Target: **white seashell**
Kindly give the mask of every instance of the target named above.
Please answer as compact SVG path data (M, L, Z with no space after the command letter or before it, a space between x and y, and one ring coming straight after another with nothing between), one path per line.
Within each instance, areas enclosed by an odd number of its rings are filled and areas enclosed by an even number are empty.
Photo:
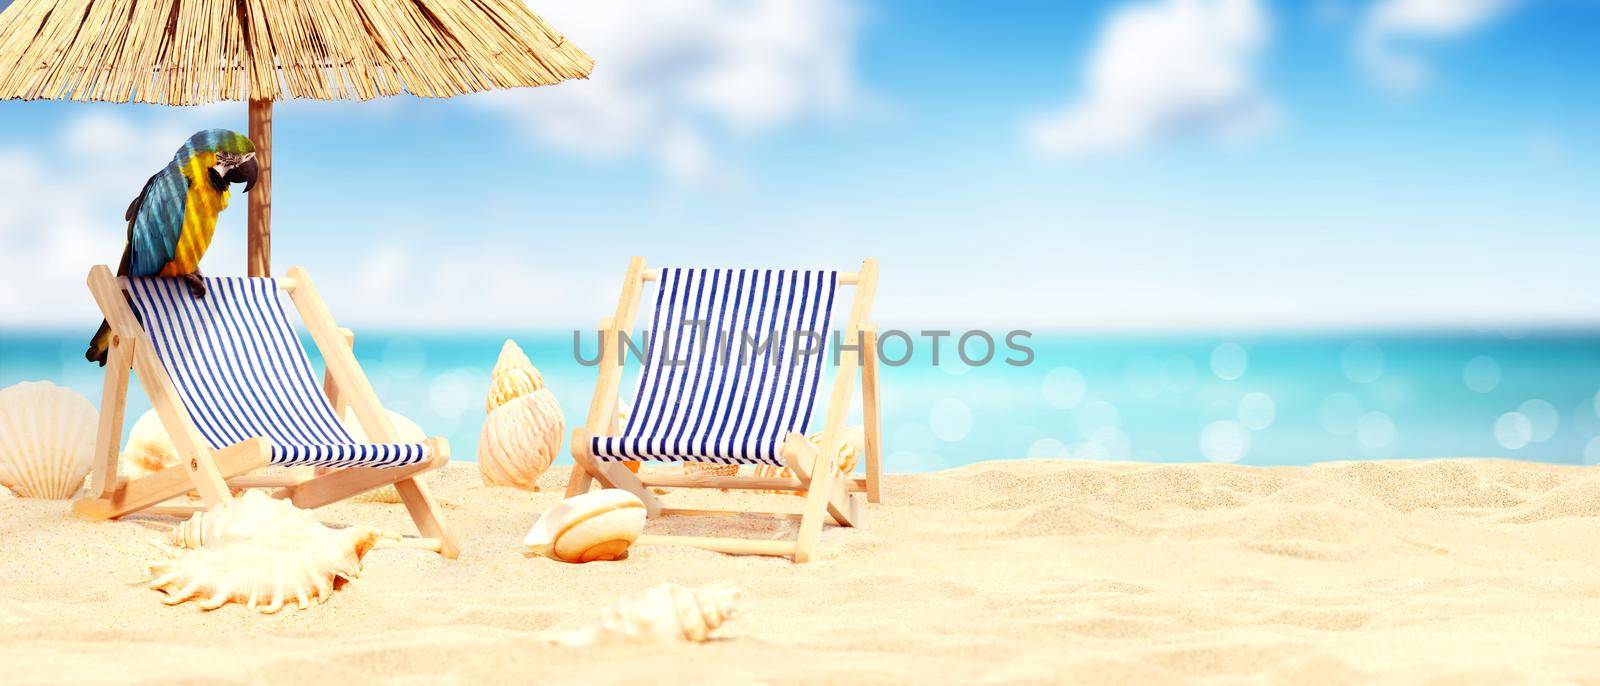
M553 393L546 389L542 389L515 399L493 410L484 423L478 445L478 466L483 482L488 485L507 486L531 491L536 490L538 477L549 467L559 453L565 433L565 425L561 409Z
M545 388L543 379L528 357L513 340L507 339L491 373L491 386L486 402L486 412L492 412L497 408L515 399Z
M133 425L128 440L119 457L119 474L131 478L138 478L178 464L180 459L175 446L156 412L148 409Z
M557 644L575 647L591 646L608 643L703 642L710 639L710 634L735 615L741 592L730 588L692 589L670 583L664 583L634 596L625 598L607 610L595 624L575 630L548 634L546 639Z
M18 383L0 390L0 483L22 497L64 499L72 497L81 487L91 467L98 413L88 399L75 392L46 381Z
M195 513L174 528L166 542L176 548L197 549L214 542L267 540L276 541L304 538L308 530L313 531L318 527L326 529L315 517L311 511L297 508L289 501L272 498L263 491L247 490L226 504Z
M545 512L535 523L523 541L533 553L568 562L583 563L598 560L616 560L626 557L627 549L642 533L646 518L645 505L636 495L622 489L602 489L563 500Z
M359 577L363 557L381 539L395 537L367 527L329 528L316 521L311 513L257 491L246 491L243 495L203 513L197 513L174 530L169 539L174 545L175 556L151 566L152 579L146 586L168 594L162 601L170 606L195 599L202 609L211 610L233 601L270 614L292 602L302 610L325 601L343 581Z

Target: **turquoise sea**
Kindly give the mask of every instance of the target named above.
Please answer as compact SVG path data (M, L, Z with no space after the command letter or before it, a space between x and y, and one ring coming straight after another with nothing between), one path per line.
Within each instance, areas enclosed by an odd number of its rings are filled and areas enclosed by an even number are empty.
M928 471L984 460L1030 456L1170 462L1212 460L1264 465L1375 458L1493 457L1600 465L1600 330L1516 332L1372 332L1233 334L1034 334L1032 364L1018 368L996 361L977 368L961 363L948 340L935 367L924 338L908 364L883 368L887 469L898 472ZM490 370L506 334L441 334L358 331L355 350L386 406L451 439L456 459L474 460ZM53 333L0 331L0 386L41 378L74 388L99 404L100 369L82 360L84 331ZM563 405L569 427L583 420L596 372L575 362L571 331L515 333ZM127 425L149 406L140 391L134 390ZM591 331L583 339L585 357L594 355Z

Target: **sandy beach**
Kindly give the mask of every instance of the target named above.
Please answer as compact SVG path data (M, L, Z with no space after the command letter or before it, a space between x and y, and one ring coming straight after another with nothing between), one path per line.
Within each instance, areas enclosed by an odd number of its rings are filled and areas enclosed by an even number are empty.
M519 540L539 512L557 500L565 469L546 473L539 494L483 487L472 464L454 464L431 480L466 548L458 561L415 550L383 549L368 555L364 574L321 607L266 616L232 605L208 614L191 604L169 607L139 585L158 552L145 542L173 525L172 518L137 516L118 522L89 522L69 516L66 503L0 497L0 681L23 683L648 683L654 680L721 683L1263 682L1344 683L1378 680L1407 683L1594 682L1600 663L1600 470L1498 461L1356 462L1275 468L1018 460L886 480L886 503L871 507L865 528L826 530L821 561L807 565L674 547L636 547L628 560L579 566L523 556ZM747 591L743 611L710 643L582 650L546 644L542 631L581 625L612 600L665 580L693 586L730 583ZM324 508L323 520L409 529L401 506L361 501ZM780 535L766 522L672 521L674 533L740 526L750 535ZM715 494L676 494L679 503L709 503Z

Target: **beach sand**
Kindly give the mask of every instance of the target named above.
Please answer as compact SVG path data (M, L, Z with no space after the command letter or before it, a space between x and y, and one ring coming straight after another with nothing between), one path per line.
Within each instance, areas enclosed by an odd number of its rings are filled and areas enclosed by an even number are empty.
M557 500L566 470L551 470L538 493L483 487L472 464L455 464L429 478L465 548L458 561L403 548L373 551L362 575L323 605L266 616L232 605L207 613L190 603L169 608L140 584L158 552L146 543L176 521L156 516L97 523L71 517L64 502L0 499L0 681L136 683L725 683L1294 682L1500 683L1565 681L1600 683L1600 469L1497 461L1357 462L1274 468L1021 460L981 463L936 474L888 477L885 504L870 506L865 528L825 530L821 560L808 565L665 546L637 547L627 561L573 565L523 555L519 540L539 512ZM744 609L711 643L574 649L545 644L541 631L581 625L617 598L664 581L694 586L730 583L746 590ZM411 530L400 505L363 502L325 507L322 519ZM748 535L776 537L785 533L763 522L697 519L670 526L675 533L744 529ZM791 497L670 493L677 503L783 502Z

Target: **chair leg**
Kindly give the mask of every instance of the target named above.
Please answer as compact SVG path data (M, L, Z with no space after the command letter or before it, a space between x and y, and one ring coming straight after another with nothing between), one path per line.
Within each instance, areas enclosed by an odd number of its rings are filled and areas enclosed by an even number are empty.
M840 526L857 526L862 512L857 502L851 498L848 481L841 478L830 479L825 482L817 480L816 466L823 462L808 440L798 433L791 433L786 439L783 449L783 455L785 462L801 482L806 485L806 495L809 499L810 491L819 486L829 492L823 501L826 512ZM827 471L837 477L837 466L828 460Z
M132 359L133 340L123 341L120 336L113 333L104 377L97 435L94 451L93 474L93 489L100 498L110 497L116 485L118 474L118 462Z
M200 490L199 480L206 476L187 465L180 464L141 478L117 483L110 494L99 497L82 499L74 502L72 508L76 514L94 519L114 518L151 507L194 490ZM244 441L216 452L214 456L204 458L214 462L212 469L224 478L246 473L265 467L270 459L270 442L260 438ZM216 504L214 499L206 498L206 505ZM227 493L226 483L222 482L222 492Z
M872 503L881 503L882 443L882 433L880 415L877 338L876 327L863 327L864 340L862 376L865 466L867 500Z
M422 536L439 540L438 553L448 559L456 559L459 554L459 543L444 525L439 506L424 483L413 477L398 481L394 485L408 511Z
M659 498L645 486L636 474L619 463L602 462L594 458L590 452L588 432L583 429L579 429L574 432L572 447L573 456L576 464L575 469L584 471L582 492L587 490L587 479L592 477L608 488L618 488L634 493L645 505L649 517L659 516L663 508ZM580 478L575 474L572 481L577 482ZM569 483L569 493L573 484Z
M289 499L297 508L314 509L387 485L393 484L423 537L437 538L441 543L439 553L454 558L459 549L456 540L446 531L438 505L424 484L416 479L422 474L442 467L449 462L448 445L441 439L431 437L429 441L431 458L428 462L403 467L377 468L355 467L339 469L292 486L278 489L272 497Z
M592 482L592 477L586 469L575 461L569 477L569 482L565 492L564 497L569 498L585 493L590 490Z

